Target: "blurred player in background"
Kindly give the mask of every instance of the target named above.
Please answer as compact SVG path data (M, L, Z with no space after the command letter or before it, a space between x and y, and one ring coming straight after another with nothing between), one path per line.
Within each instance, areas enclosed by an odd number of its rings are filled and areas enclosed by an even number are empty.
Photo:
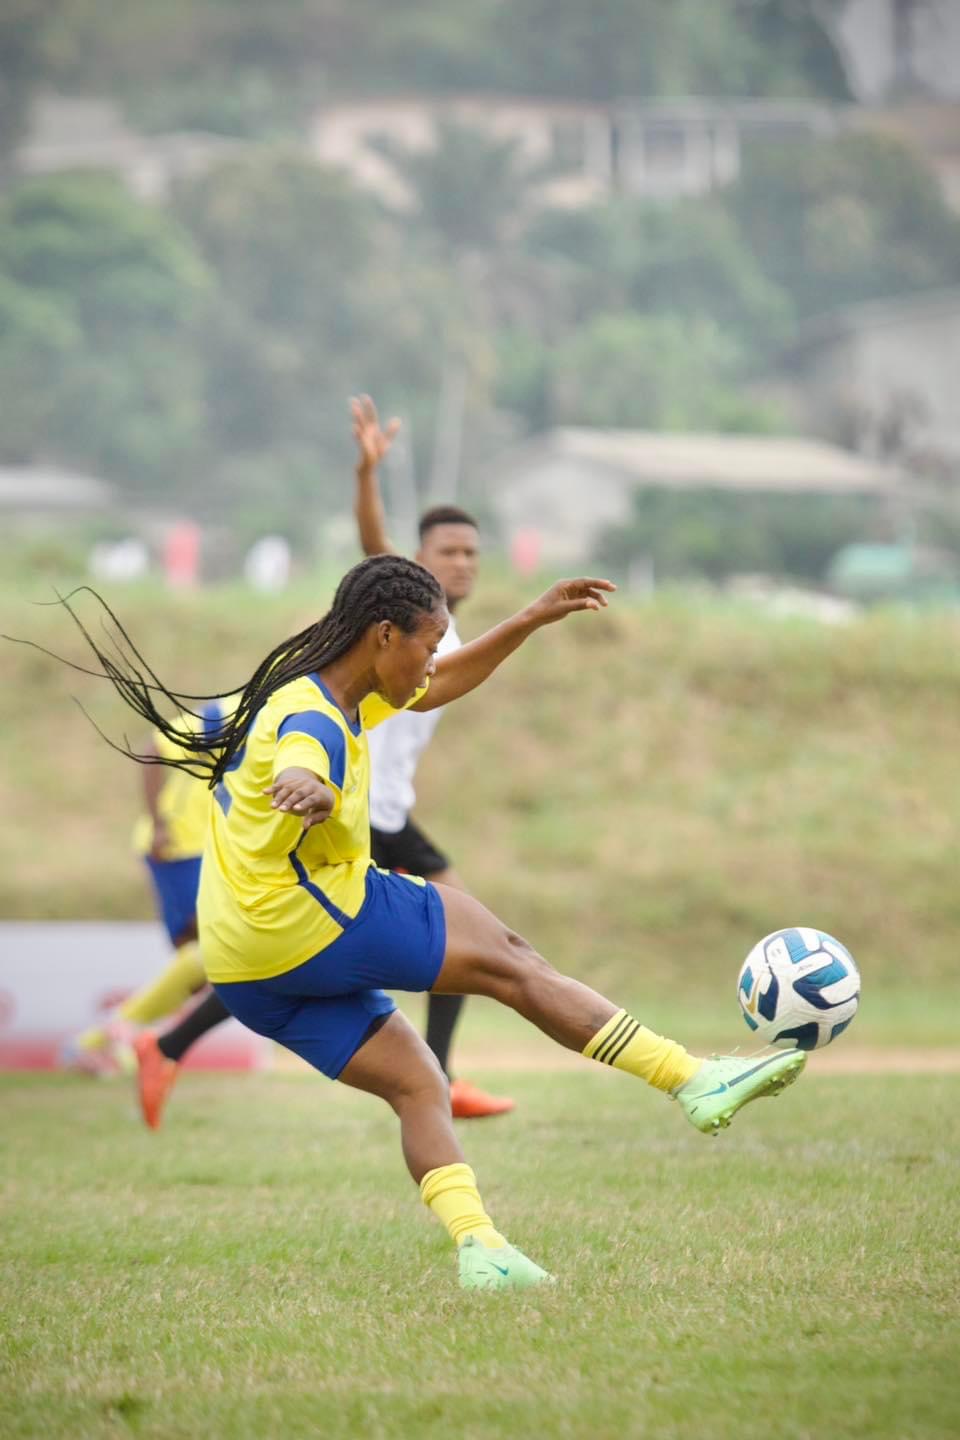
M466 888L449 860L412 818L415 796L414 782L417 766L436 729L441 713L436 709L425 714L406 710L371 731L368 738L371 768L370 791L371 852L374 862L383 869L397 870L460 889ZM420 517L417 561L434 575L443 589L450 621L437 653L441 656L457 649L461 643L455 624L455 609L472 594L479 564L479 535L475 520L466 512L454 506L437 506ZM377 471L400 427L395 418L382 430L372 398L365 395L351 401L354 437L358 448L355 506L361 545L366 556L397 553L388 536ZM451 1083L451 1108L455 1118L475 1118L508 1112L515 1105L512 1099L489 1095L466 1080L451 1076L450 1055L453 1035L465 1001L464 996L432 994L428 997L426 1040Z
M145 810L135 826L133 844L149 870L158 915L174 949L172 958L158 977L127 998L107 1020L82 1032L65 1046L61 1062L69 1068L104 1075L121 1070L128 1073L135 1067L138 1029L175 1013L194 994L208 985L198 949L196 910L201 860L208 826L211 796L203 780L159 763L147 763L142 770ZM155 731L143 753L157 761L184 758L185 752L159 731ZM223 718L223 701L213 701L205 706L200 719L180 715L178 723L216 732Z

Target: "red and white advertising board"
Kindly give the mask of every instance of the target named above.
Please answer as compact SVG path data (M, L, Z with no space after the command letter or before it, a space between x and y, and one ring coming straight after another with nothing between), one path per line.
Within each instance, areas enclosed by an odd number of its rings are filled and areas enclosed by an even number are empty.
M0 1070L57 1069L60 1048L69 1037L106 1017L119 1002L161 971L171 955L166 935L155 923L114 922L26 922L0 922ZM187 1054L184 1067L211 1070L251 1070L269 1066L273 1045L231 1019L205 1035ZM159 1022L155 1028L162 1030L169 1022Z

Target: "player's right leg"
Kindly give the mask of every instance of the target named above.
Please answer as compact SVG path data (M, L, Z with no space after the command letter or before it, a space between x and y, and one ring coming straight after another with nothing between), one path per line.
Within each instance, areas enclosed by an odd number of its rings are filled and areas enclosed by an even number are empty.
M528 1288L549 1281L552 1277L509 1243L494 1227L484 1209L472 1169L466 1164L452 1125L446 1076L423 1040L397 1011L359 1048L338 1077L349 1086L380 1096L394 1109L400 1123L402 1147L407 1166L425 1201L446 1227L457 1248L460 1283L466 1289Z
M650 1031L630 1014L580 982L557 973L526 941L510 930L474 898L461 891L438 887L447 921L444 960L433 988L440 993L485 994L516 1010L561 1045L644 1079L647 1083L677 1099L690 1122L706 1133L718 1133L748 1101L777 1093L799 1076L806 1059L804 1051L787 1051L765 1056L697 1058L673 1041Z
M385 1099L399 1117L404 1158L424 1201L446 1227L457 1249L461 1284L464 1288L519 1288L550 1279L546 1273L504 1240L485 1212L472 1171L465 1161L453 1128L446 1077L421 1038L383 991L369 990L337 995L311 994L311 989L322 989L327 979L327 966L319 958L271 980L219 984L216 989L229 1009L247 1027L285 1046L328 1077Z

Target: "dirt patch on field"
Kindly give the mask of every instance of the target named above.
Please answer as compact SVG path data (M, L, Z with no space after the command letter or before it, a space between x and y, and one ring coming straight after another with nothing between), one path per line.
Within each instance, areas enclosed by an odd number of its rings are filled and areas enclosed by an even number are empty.
M810 1074L901 1074L960 1073L960 1049L936 1048L879 1048L857 1047L852 1049L833 1048L812 1054L809 1059ZM540 1045L502 1049L465 1044L455 1053L458 1072L466 1075L475 1070L550 1071L568 1070L592 1064L579 1056L559 1048L543 1049Z
M836 1047L811 1054L808 1073L830 1075L887 1074L960 1074L960 1049L944 1048L898 1048L856 1047L844 1050ZM529 1046L497 1045L468 1042L456 1048L454 1058L456 1073L471 1077L482 1072L562 1072L588 1067L596 1072L597 1066L578 1055L535 1038ZM275 1050L273 1065L278 1071L307 1071L310 1067L279 1045Z

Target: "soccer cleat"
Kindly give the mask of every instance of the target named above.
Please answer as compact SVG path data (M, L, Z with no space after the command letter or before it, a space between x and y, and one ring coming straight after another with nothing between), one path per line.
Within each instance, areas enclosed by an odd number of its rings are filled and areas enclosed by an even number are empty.
M726 1128L735 1114L748 1102L764 1096L774 1096L798 1078L806 1062L806 1053L798 1050L788 1050L760 1056L719 1056L706 1059L693 1077L673 1093L690 1122L703 1133L717 1134L721 1128Z
M146 1124L153 1129L159 1129L167 1099L176 1079L179 1068L178 1063L165 1057L159 1049L156 1037L151 1031L144 1031L134 1040L133 1047L138 1064L138 1091L142 1113Z
M105 1027L105 1051L115 1072L125 1076L133 1076L137 1067L137 1060L134 1044L138 1031L137 1027L119 1016Z
M66 1041L61 1047L58 1058L60 1068L103 1078L110 1078L119 1074L132 1075L136 1067L132 1043L136 1030L129 1022L118 1017L101 1026L92 1027Z
M114 1073L109 1057L103 1045L99 1043L94 1044L84 1043L84 1036L67 1039L60 1047L57 1062L60 1069L80 1074L101 1078L106 1078Z
M515 1109L515 1101L506 1097L496 1097L483 1091L469 1081L458 1079L451 1082L450 1089L451 1110L454 1118L479 1118L506 1113Z
M464 1240L458 1249L459 1282L462 1289L499 1290L529 1288L544 1284L555 1283L553 1277L510 1244L495 1248L484 1245L472 1234Z

